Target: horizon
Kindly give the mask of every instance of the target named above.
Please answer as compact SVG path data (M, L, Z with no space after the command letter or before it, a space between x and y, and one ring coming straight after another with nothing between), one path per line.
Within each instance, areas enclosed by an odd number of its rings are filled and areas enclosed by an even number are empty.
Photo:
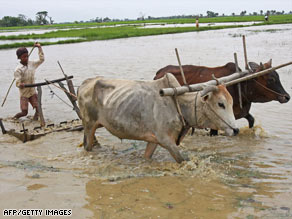
M279 3L271 0L259 0L257 1L247 0L243 2L240 0L225 0L218 2L215 0L206 0L196 5L196 1L186 0L182 0L179 2L162 0L160 1L150 0L146 3L139 3L133 0L126 0L122 2L115 0L100 0L98 3L93 0L83 0L81 4L78 0L63 0L60 5L60 1L54 0L47 2L40 2L37 0L27 0L25 6L21 0L2 0L3 2L0 11L0 16L1 20L5 16L18 17L19 14L25 15L28 18L34 20L37 12L43 11L47 11L49 16L54 20L54 23L59 23L81 21L89 21L97 18L105 18L125 20L126 19L134 20L143 16L146 18L149 16L154 17L163 17L189 15L198 15L202 14L205 16L208 10L217 13L221 16L223 14L229 17L233 13L239 15L241 11L246 11L248 15L255 12L260 13L261 9L265 13L266 11L271 10L288 13L292 10L292 0L283 0ZM15 7L15 5L23 5L20 7Z

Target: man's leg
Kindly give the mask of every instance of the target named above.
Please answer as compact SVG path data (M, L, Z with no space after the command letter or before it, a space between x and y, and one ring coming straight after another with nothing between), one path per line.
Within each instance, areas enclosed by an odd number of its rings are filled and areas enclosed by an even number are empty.
M21 112L16 114L14 117L16 119L20 118L21 117L26 116L28 113L28 100L29 102L28 98L22 97L20 99L20 104Z
M38 120L39 114L38 105L38 101L37 94L35 94L29 98L29 101L33 108L36 110L34 115L33 120Z

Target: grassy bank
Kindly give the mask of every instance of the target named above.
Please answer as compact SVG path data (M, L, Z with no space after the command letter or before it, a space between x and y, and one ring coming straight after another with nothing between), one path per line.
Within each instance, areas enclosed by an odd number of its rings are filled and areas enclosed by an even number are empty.
M186 32L202 31L223 29L227 26L222 26L200 27L198 30L194 27L184 27L162 28L139 28L126 26L124 27L95 28L64 30L60 30L43 34L33 34L14 36L0 36L0 40L15 40L42 39L74 37L78 37L81 39L68 40L64 40L56 42L42 42L41 45L49 45L69 43L75 43L80 42L100 40L104 40L133 37L146 36L165 34L181 33ZM26 43L20 43L8 44L0 45L0 49L14 48L22 46L26 46L28 47L32 45L32 42L28 42ZM241 27L243 25L236 25L234 26L228 26L228 28Z
M48 45L83 42L87 41L102 40L133 37L146 36L165 34L199 31L214 30L228 28L243 27L243 25L224 26L224 22L238 22L259 21L263 21L263 16L235 16L233 17L200 18L200 23L206 22L207 23L215 23L222 22L222 26L209 26L197 28L193 27L182 27L160 28L137 28L137 26L133 26L133 24L137 24L145 23L145 21L113 22L106 23L109 25L128 24L132 26L119 26L101 27L96 23L92 23L72 24L71 29L67 30L59 30L41 34L11 35L13 36L0 36L0 40L25 40L32 39L36 40L39 39L62 38L69 38L66 40L62 40L55 42L42 42L42 45ZM274 16L270 16L270 21L253 25L264 25L286 23L292 23L292 15L276 15ZM159 23L169 23L173 24L190 23L194 23L195 19L168 19L166 20L147 20L147 22L152 23L158 22ZM0 49L15 48L21 46L31 46L32 42L28 42L24 43L16 43L0 45ZM55 25L45 26L48 28L68 28L68 24L57 24ZM44 26L32 26L31 29L42 28ZM71 37L80 38L78 39L68 39ZM11 30L11 28L7 28L4 30ZM77 29L73 27L83 28L81 29Z

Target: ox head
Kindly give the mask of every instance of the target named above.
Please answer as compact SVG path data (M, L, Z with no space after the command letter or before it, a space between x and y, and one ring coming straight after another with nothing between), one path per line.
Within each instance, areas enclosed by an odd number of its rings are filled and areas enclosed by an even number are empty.
M236 135L239 133L239 129L236 127L234 114L233 111L233 101L232 97L224 85L220 85L216 86L210 86L204 89L201 93L202 100L205 104L204 105L204 112L203 112L208 119L208 124L209 128L217 130L224 130L226 134L230 136L232 135Z
M251 92L249 96L251 96L254 102L268 102L274 100L281 102L279 103L284 103L289 102L290 98L289 94L285 91L280 81L278 73L275 71L272 72L264 75L253 79L253 83L251 88L249 92ZM259 64L253 62L249 62L249 65L252 71L255 73L272 67L272 60L264 64L260 63L260 65L257 65Z

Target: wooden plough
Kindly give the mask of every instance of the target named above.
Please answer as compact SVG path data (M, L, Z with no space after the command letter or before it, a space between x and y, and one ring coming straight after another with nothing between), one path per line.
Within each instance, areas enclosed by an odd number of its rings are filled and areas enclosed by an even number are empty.
M58 79L49 81L45 79L45 82L30 84L25 85L25 87L37 87L38 93L38 105L40 120L40 126L35 127L31 130L26 129L23 122L22 125L22 129L18 131L14 129L6 130L3 123L3 119L0 118L0 125L3 134L8 134L17 138L24 143L28 141L34 140L52 132L67 131L79 131L83 129L80 118L80 111L77 105L75 91L72 80L73 76L68 76L64 74L65 77ZM50 124L46 125L42 108L42 86L53 84L55 87L54 83L58 83L60 87L57 87L63 90L69 99L72 104L74 111L76 112L79 119L75 119L70 121L64 121L58 124ZM68 91L62 82L66 80L68 87Z
M26 128L22 122L21 126L22 124L22 129L18 131L14 129L12 129L6 130L3 123L2 119L0 117L0 125L2 132L2 134L8 134L17 138L23 142L23 143L37 139L50 133L62 131L79 131L83 129L83 127L80 119L77 119L69 121L65 121L61 122L58 124L49 124L44 127L38 126L37 126L30 130Z

